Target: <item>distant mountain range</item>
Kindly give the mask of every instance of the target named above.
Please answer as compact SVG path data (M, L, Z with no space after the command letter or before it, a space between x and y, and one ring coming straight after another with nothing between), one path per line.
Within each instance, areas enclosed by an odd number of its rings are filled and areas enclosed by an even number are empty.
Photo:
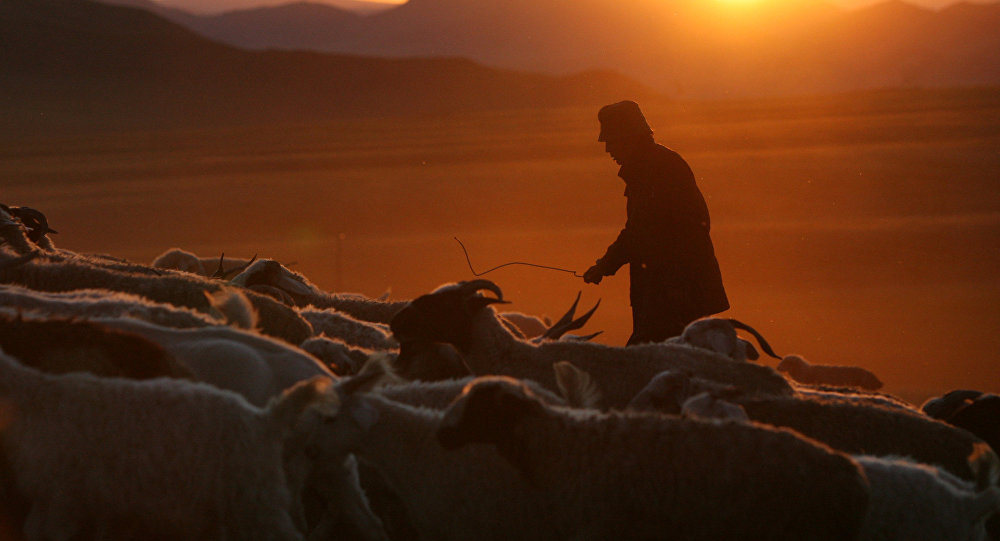
M390 59L291 51L249 51L212 41L148 11L81 0L1 0L0 5L0 117L41 123L75 119L87 125L188 123L219 120L244 122L301 121L360 115L437 114L477 110L584 104L596 107L623 96L651 96L653 91L616 73L593 71L564 77L490 68L458 58Z
M493 66L560 74L590 69L614 69L674 96L710 97L824 93L878 87L929 87L1000 84L1000 3L981 4L961 3L935 12L896 0L849 12L817 0L762 0L740 5L704 0L414 0L393 9L368 16L326 5L299 3L201 16L163 7L148 0L108 0L142 6L214 40L249 49L287 49L398 57L464 57Z

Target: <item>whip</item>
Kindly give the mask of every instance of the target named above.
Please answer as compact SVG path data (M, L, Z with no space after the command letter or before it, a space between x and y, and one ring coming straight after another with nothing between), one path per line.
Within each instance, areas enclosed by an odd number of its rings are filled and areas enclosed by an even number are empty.
M582 278L584 277L573 270L525 262L516 261L502 264L482 272L476 272L473 267L467 250L465 246L457 237L453 237L460 245L465 255L469 267L474 276L481 276L503 267L514 265L522 265L545 269L569 273L575 277Z

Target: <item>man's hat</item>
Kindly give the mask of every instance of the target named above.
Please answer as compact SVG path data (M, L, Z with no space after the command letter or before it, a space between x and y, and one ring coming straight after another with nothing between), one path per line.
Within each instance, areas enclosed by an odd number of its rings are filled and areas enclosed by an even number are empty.
M601 127L598 141L602 142L640 135L651 134L652 130L646 121L637 103L627 100L602 107L598 113L598 117Z

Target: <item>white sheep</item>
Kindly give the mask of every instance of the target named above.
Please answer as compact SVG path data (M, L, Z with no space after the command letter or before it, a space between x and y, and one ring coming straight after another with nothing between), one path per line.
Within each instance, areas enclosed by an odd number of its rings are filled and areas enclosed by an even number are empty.
M532 339L543 335L551 325L551 320L547 317L541 317L514 311L507 311L497 314L501 319L509 323L519 332L521 338Z
M853 457L863 468L871 486L871 496L868 514L863 529L862 541L984 541L988 539L985 523L990 516L1000 513L1000 490L995 485L978 492L974 485L938 468L901 457L859 456Z
M981 473L983 484L989 485L980 493L973 482L964 480L938 467L920 463L908 458L889 456L854 455L853 457L863 468L871 488L871 497L860 539L864 541L892 541L896 540L919 541L987 541L986 520L1000 510L1000 490L995 486L1000 469L997 457L984 443L973 445L969 461L970 469ZM682 406L683 415L699 418L746 422L751 421L743 407L718 396L714 391L703 391L685 400Z
M869 390L876 390L882 387L883 383L871 372L861 367L813 365L800 356L796 355L786 355L777 366L778 371L787 373L796 382L808 384L831 385L845 387L856 387Z
M722 530L736 538L801 539L850 539L863 518L867 496L867 486L855 463L790 433L763 428L729 428L656 416L604 416L594 413L562 416L539 431L532 421L534 409L547 407L535 398L528 404L516 400L483 406L462 398L446 412L407 405L388 399L383 392L365 392L363 376L336 383L337 404L331 421L321 422L313 440L321 457L352 453L376 470L401 499L418 537L438 539L566 539L657 538L668 532L687 539L720 539ZM460 432L477 426L510 444L489 441L490 445L459 445ZM591 423L617 425L592 441L576 439L577 425ZM548 465L535 467L540 458L533 439L538 432L549 434ZM774 457L796 457L804 464L791 474ZM497 417L472 420L473 415L492 413ZM804 496L789 501L788 490ZM447 451L437 441L456 448Z
M740 421L749 421L746 411L740 406L719 397L708 391L691 396L681 406L681 417L704 419L726 419Z
M10 421L3 429L3 449L18 490L31 504L23 531L28 540L72 539L85 534L94 539L194 539L297 540L302 538L291 518L293 501L283 468L284 441L304 408L322 401L327 380L320 378L298 386L262 409L255 408L240 396L206 385L171 379L137 381L80 374L49 375L26 367L0 352L0 399L10 405Z
M909 456L924 463L939 466L965 479L984 484L984 473L970 465L968 458L983 442L972 434L913 411L870 405L851 401L783 396L748 396L737 387L674 372L657 375L629 406L632 408L657 411L672 414L678 414L688 398L706 391L740 406L752 421L790 429L844 452L854 454L895 455Z
M891 408L913 413L920 413L920 408L901 398L882 391L868 391L861 388L803 384L792 382L797 396L810 399L848 401L860 404Z
M8 245L19 255L25 255L45 248L45 246L37 243L29 237L29 230L26 226L19 218L15 216L10 207L0 205L0 245Z
M375 350L387 350L398 349L399 345L392 337L387 324L374 323L357 319L347 314L332 308L317 308L313 306L308 306L297 309L299 313L312 327L315 335L339 339L350 345Z
M37 291L17 286L0 284L0 305L54 316L73 317L131 317L170 327L186 328L228 324L245 329L254 329L258 323L256 313L244 295L234 288L221 289L209 297L210 309L208 313L170 304L160 303L129 293L96 289L85 289L60 292Z
M735 361L757 360L760 356L753 344L737 336L737 328L751 333L759 342L765 353L777 358L771 347L759 332L748 325L732 318L723 318L709 317L696 320L686 326L681 335L667 339L665 343L684 344L717 352Z
M164 377L195 379L191 371L171 355L160 345L134 333L110 328L88 320L46 317L37 317L31 314L12 313L5 307L0 307L0 347L29 366L45 372L59 373L84 371L103 376L148 379Z
M657 415L598 412L547 406L521 383L508 377L479 377L447 411L438 431L438 440L449 449L480 448L476 443L492 446L520 472L550 523L546 526L549 539L651 539L667 537L692 540L741 539L855 539L867 510L868 486L855 461L792 432L759 425L733 422L707 422Z
M292 297L297 306L304 307L312 305L317 308L332 308L349 315L356 319L369 322L388 324L396 313L408 303L404 301L388 301L380 299L372 299L358 294L346 293L332 294L323 290L311 282L306 277L283 266L276 261L264 259L256 261L239 274L231 279L231 283L244 287L267 286L279 289Z
M0 247L0 283L12 284L38 291L59 292L83 289L101 289L118 291L140 296L156 302L185 307L211 314L213 308L209 296L227 287L220 282L185 273L161 270L130 263L99 265L92 258L72 257L43 253L29 260L20 258L4 247ZM242 291L257 313L259 331L297 345L312 335L311 326L292 309L268 297L249 291Z
M552 390L556 390L552 366L559 361L569 361L590 375L604 396L604 407L623 408L655 375L665 370L686 370L704 377L730 383L757 394L790 395L793 391L786 379L769 367L734 361L715 352L676 344L646 344L624 348L579 341L551 341L535 344L513 336L499 320L491 305L504 302L499 287L485 279L443 286L434 292L415 299L392 319L390 327L401 346L399 362L406 363L406 348L414 344L443 342L455 345L474 375L500 374L537 381ZM491 290L497 298L478 295L479 289Z
M241 270L251 263L253 259L237 258L225 258L224 253L219 257L213 258L201 257L191 252L178 248L171 248L162 253L151 262L152 267L163 269L173 269L191 273L206 277L220 277L229 272Z
M260 334L223 326L183 329L169 328L130 318L93 318L94 322L143 336L161 345L192 372L198 380L241 394L252 404L260 406L296 383L317 376L336 378L334 374L317 359L297 347Z

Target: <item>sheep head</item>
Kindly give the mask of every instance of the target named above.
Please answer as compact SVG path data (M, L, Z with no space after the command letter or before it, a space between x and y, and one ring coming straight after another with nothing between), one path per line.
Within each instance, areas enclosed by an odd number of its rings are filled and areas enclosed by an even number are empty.
M956 412L972 403L981 396L983 395L982 391L961 389L951 391L942 396L927 400L921 407L922 411L931 417L942 420L946 420Z
M380 352L371 356L368 361L356 375L339 379L326 390L325 400L313 408L313 414L307 423L301 423L297 429L311 433L310 450L315 456L340 457L352 452L360 442L364 434L378 421L379 415L378 411L364 395L381 385L400 381L391 369L391 363L388 354Z
M14 217L18 219L27 229L28 238L33 242L37 243L46 235L50 233L57 234L56 230L50 228L47 219L43 213L35 209L28 207L7 207L8 212Z
M239 273L229 281L233 284L250 289L263 289L267 291L274 289L281 290L293 299L296 305L306 305L312 297L323 293L310 283L303 276L288 269L276 261L268 259L250 261L246 267L238 269ZM220 270L222 266L220 257ZM285 300L283 295L281 300Z
M797 355L791 354L785 356L779 363L777 366L777 370L781 372L786 372L793 375L802 370L807 369L810 365L805 359Z
M689 373L673 370L669 370L657 374L628 404L627 409L639 411L654 411L671 414L681 414L686 401L691 397L704 393L709 393L713 399L736 399L743 393L740 389L731 385L706 379L694 377Z
M540 399L525 385L516 379L504 376L484 376L474 380L467 385L460 396L449 406L437 432L438 441L447 449L455 449L470 443L490 443L497 444L501 454L517 445L503 445L511 443L511 433L525 417L542 412L544 407Z
M430 293L414 299L394 316L390 323L390 328L396 340L401 344L420 341L429 342L442 342L452 344L462 352L466 351L470 340L473 317L492 304L506 304L501 289L491 281L480 279L445 285ZM483 296L478 293L483 290L494 293L496 297Z

